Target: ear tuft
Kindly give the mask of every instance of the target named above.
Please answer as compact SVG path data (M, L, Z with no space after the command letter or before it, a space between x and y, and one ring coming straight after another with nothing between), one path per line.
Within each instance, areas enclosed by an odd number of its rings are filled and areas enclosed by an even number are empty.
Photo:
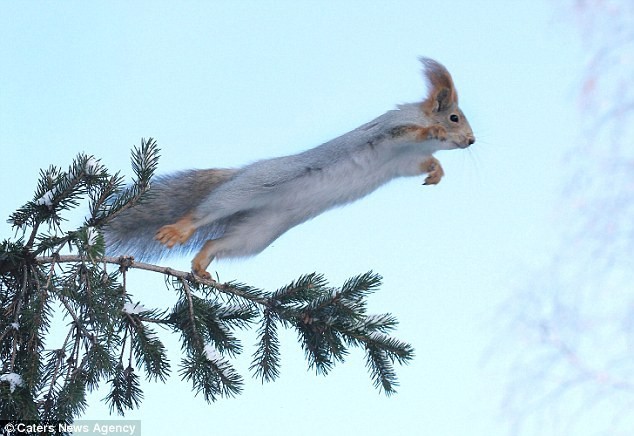
M423 106L426 112L430 113L436 111L441 111L458 102L458 98L452 78L449 72L443 65L432 59L421 57L420 60L423 64L423 73L427 80L428 86L428 94L427 99L423 102Z

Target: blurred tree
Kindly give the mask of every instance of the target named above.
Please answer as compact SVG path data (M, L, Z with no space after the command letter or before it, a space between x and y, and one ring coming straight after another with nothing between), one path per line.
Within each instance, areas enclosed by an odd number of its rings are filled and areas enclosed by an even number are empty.
M563 167L570 168L569 181L563 192L558 222L562 235L561 243L544 268L532 274L520 289L519 299L508 305L509 316L523 346L513 363L511 388L505 401L506 412L514 418L513 434L630 435L634 433L634 322L634 5L631 0L571 0L566 3L566 15L572 17L587 49L586 68L579 92L579 107L583 121L580 125L580 141L566 154Z

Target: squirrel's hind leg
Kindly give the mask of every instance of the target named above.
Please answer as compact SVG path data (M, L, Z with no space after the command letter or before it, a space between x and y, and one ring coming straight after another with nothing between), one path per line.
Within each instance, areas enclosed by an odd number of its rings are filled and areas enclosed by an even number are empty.
M176 223L163 226L157 231L155 238L158 242L165 245L170 249L174 247L178 243L183 244L190 238L195 231L196 227L194 222L193 213L190 212L177 221Z
M204 279L210 280L211 276L209 272L206 271L207 268L216 255L218 249L217 244L218 240L208 240L203 246L202 248L196 255L192 261L192 272L197 276Z

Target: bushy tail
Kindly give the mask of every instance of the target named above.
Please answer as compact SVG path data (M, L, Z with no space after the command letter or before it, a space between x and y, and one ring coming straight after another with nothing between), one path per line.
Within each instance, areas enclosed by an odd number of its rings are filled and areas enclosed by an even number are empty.
M190 170L155 178L144 200L140 203L122 212L111 221L105 229L106 251L109 256L130 255L139 260L158 260L169 253L166 247L153 240L157 230L164 225L172 224L196 207L210 192L233 176L236 170L226 169L213 169L209 170ZM188 243L178 247L177 252L190 251L198 245L201 239L213 239L214 235L221 234L223 229L222 223L213 223L199 229Z

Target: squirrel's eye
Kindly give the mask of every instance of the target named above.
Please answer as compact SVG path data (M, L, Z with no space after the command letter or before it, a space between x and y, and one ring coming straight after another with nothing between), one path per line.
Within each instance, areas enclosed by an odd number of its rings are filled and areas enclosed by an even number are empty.
M454 114L451 114L449 118L451 122L457 123L459 122L459 118L458 115Z

